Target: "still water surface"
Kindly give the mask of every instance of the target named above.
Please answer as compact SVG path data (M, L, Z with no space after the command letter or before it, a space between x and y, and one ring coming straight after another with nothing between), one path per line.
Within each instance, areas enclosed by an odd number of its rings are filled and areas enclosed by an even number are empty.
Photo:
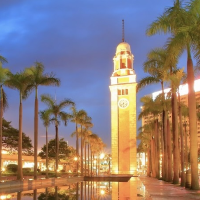
M61 185L53 187L44 188L40 188L36 190L23 191L19 191L14 193L1 193L0 199L11 200L33 200L31 199L40 200L137 200L146 199L147 195L144 185L141 182L138 177L133 177L127 182L101 182L87 181L71 184Z

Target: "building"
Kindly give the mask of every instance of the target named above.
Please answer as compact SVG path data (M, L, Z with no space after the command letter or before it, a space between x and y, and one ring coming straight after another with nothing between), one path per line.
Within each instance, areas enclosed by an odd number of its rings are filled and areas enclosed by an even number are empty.
M124 38L122 38L122 42L118 45L116 49L116 53L113 59L114 63L114 69L111 78L111 85L109 86L111 94L111 139L112 161L112 174L132 174L136 173L137 166L136 157L136 94L136 76L135 72L133 68L133 61L134 57L131 51L130 45L124 41Z

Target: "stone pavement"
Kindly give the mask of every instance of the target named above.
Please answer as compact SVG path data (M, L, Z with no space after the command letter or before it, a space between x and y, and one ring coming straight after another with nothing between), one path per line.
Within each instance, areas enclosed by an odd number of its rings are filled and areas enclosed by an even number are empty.
M156 200L191 200L198 199L200 200L200 190L194 191L189 189L185 189L185 188L178 185L175 185L155 178L143 176L140 176L139 178L144 185L147 193L150 198L149 197L145 198L146 197L142 198L145 200L149 199Z

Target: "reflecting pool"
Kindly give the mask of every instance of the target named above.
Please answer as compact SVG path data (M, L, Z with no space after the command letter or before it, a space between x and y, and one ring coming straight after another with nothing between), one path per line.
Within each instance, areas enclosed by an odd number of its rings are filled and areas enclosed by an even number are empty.
M136 177L132 177L128 182L107 182L85 181L71 184L59 185L54 187L40 188L34 190L22 191L18 191L14 193L6 193L1 192L0 199L11 200L30 200L34 199L41 200L94 200L133 200L146 199L147 195L144 185L141 183L140 179Z

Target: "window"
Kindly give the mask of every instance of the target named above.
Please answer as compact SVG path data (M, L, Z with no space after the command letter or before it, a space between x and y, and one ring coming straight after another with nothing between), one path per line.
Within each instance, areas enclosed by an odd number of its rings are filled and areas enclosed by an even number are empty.
M118 89L118 95L128 95L128 89Z

